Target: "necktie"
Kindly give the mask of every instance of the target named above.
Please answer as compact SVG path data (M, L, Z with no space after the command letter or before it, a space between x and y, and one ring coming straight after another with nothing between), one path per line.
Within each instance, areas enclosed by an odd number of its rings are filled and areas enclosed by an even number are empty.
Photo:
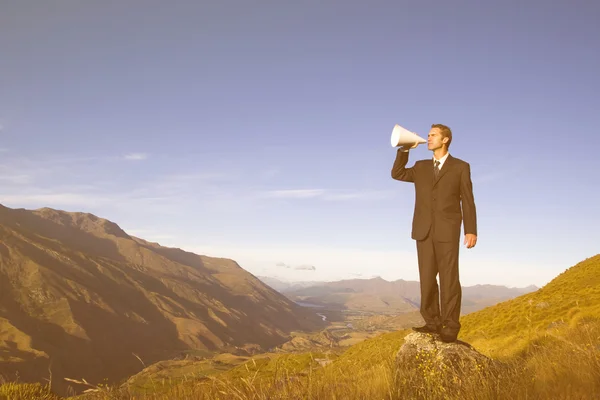
M437 178L439 174L439 167L440 161L436 160L435 159L434 166L434 178L438 179Z

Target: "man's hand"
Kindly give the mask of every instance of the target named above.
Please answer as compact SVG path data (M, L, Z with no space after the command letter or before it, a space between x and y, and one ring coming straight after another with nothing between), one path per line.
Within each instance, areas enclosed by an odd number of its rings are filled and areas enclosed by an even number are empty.
M409 150L417 147L419 143L417 142L413 144L406 144L400 147L401 151L405 151L403 152L409 151Z
M477 241L477 236L474 234L466 234L464 238L464 243L468 249L474 247Z

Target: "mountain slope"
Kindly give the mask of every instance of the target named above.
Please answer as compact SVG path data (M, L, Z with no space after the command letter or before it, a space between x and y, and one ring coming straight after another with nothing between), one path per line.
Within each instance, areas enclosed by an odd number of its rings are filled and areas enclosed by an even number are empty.
M0 206L0 375L10 380L18 373L21 380L38 381L48 376L51 367L54 388L65 390L63 377L113 382L137 372L144 367L137 357L147 364L193 349L219 350L244 345L269 348L284 342L290 331L318 329L322 324L321 319L308 310L298 306L248 273L232 260L202 256L148 242L128 235L114 223L90 214L65 212L46 208L38 210L12 209Z
M588 319L600 321L600 254L582 261L564 271L541 289L487 308L461 318L462 327L459 339L466 341L483 350L497 356L514 353L529 343L533 338L559 334L583 320Z

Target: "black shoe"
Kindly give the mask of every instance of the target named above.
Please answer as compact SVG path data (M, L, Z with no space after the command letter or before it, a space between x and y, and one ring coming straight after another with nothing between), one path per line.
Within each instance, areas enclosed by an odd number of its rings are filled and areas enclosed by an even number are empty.
M422 333L435 334L439 334L440 332L440 327L433 327L429 325L423 325L425 326L417 327L413 327L412 329L417 332Z
M440 336L441 341L445 343L451 343L456 341L457 339L457 333L452 333L444 329L444 330L441 331Z

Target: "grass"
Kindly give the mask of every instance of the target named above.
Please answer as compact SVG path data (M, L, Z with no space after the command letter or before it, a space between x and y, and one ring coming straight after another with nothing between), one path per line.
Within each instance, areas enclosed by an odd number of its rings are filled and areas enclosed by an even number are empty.
M467 315L461 318L462 327L459 339L469 342L486 355L500 358L509 357L516 352L523 351L529 347L532 340L552 335L564 336L570 328L586 318L600 318L600 255L587 259L568 269L539 290Z
M59 400L61 398L52 393L49 387L36 383L17 383L11 382L0 385L0 400Z

